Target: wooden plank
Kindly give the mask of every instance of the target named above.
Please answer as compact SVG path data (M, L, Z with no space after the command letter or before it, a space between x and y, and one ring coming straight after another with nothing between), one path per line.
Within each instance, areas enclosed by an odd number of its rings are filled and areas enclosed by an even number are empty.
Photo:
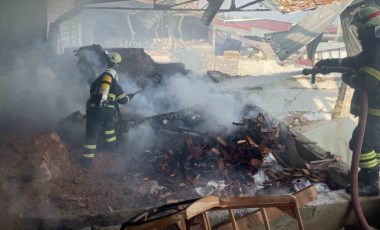
M140 225L132 226L127 226L122 230L142 230L160 228L165 227L167 226L180 224L179 228L181 226L182 226L186 219L186 215L184 211L183 211L176 213L166 217L162 217L145 223Z
M302 219L300 214L299 209L300 208L296 207L292 209L293 213L293 217L294 215L297 221L298 227L300 230L304 230L304 225L303 227Z
M259 146L254 140L253 138L248 135L247 134L246 138L250 145L254 148L258 148Z
M265 208L261 208L261 210L260 208L261 212L264 222L266 230L270 230L270 227L268 218Z
M217 148L213 147L211 150L211 152L217 155L220 155L221 154L219 150Z
M313 185L311 185L301 190L294 194L297 200L299 208L310 202L316 199L316 198L318 194L315 186Z
M219 136L218 137L217 135L216 140L225 147L229 146L228 145L228 144L224 139L223 137Z
M211 230L211 225L206 212L202 212L192 219L196 219L195 223L196 222L200 224L199 225L198 228L196 226L195 229L196 229L200 228L200 229L205 230ZM189 230L194 229L194 228L190 226L188 225L186 229L187 230Z
M236 220L233 213L231 209L228 209L229 217L230 215L230 220L232 224L233 230L237 230L239 229L236 223Z
M180 230L186 230L187 229L186 225L186 221L185 220L181 220L177 222L177 226L179 229Z
M241 140L237 141L237 144L239 145L247 143L247 140Z
M295 206L296 204L296 199L294 196L290 195L277 195L275 196L262 196L244 197L240 197L220 198L220 204L222 208L226 207L232 209L237 209L255 207L284 207Z
M260 210L257 211L252 213L237 220L236 222L238 226L242 229L253 229L263 225L264 223L261 215ZM317 195L317 191L314 185L305 188L301 190L294 194L297 200L299 208L310 202L316 199ZM277 208L270 207L265 209L268 217L269 222L270 221L283 215L285 215L285 212ZM231 223L229 223L224 225L217 228L219 230L232 230L233 228Z
M190 219L194 217L203 212L205 212L210 209L215 207L219 207L220 206L219 197L213 196L207 196L209 197L205 197L198 200L189 206L186 210L186 215L187 219Z

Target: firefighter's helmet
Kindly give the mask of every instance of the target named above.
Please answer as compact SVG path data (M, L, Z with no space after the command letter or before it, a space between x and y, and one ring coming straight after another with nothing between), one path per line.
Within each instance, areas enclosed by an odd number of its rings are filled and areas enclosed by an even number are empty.
M380 7L377 5L373 4L369 4L362 7L358 9L356 13L355 13L352 21L351 24L355 25L359 29L364 29L372 27L380 26Z
M108 53L108 56L111 63L118 65L122 60L121 56L120 54L116 52L111 52L113 53Z

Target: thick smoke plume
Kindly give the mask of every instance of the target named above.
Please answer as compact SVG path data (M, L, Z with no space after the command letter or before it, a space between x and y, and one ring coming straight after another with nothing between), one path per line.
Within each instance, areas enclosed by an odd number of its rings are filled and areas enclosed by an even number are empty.
M38 126L49 126L76 110L83 110L84 105L88 92L88 85L80 77L76 68L66 68L65 65L72 67L69 63L65 63L64 59L57 57L51 57L44 52L34 47L15 53L11 63L2 71L4 75L1 84L3 95L0 102L1 105L0 124L10 123L21 121Z

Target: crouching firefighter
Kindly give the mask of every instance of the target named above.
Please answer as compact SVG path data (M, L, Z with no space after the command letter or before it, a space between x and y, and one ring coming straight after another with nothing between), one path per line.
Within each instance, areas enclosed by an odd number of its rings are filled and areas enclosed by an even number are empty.
M354 57L349 57L341 59L328 59L322 60L316 63L315 68L326 66L332 67L339 66L351 69L342 75L342 80L350 86L355 89L351 103L350 112L356 116L360 116L361 90L366 90L368 95L368 115L366 123L364 138L362 146L359 165L360 169L358 177L359 193L360 196L374 196L379 195L379 174L380 152L380 7L376 5L367 5L360 8L355 14L353 18L352 24L357 27L358 38L362 47L362 52ZM358 127L356 127L352 135L349 145L350 150L354 151L358 134ZM346 188L346 192L351 193L351 187L349 184Z
M121 57L119 53L108 53L109 60L108 67L91 85L90 92L90 98L87 102L86 107L86 128L84 150L85 152L80 159L81 166L85 168L89 168L97 150L98 135L100 131L104 131L105 142L107 148L112 150L115 149L116 141L115 121L116 119L116 107L119 104L125 104L131 100L133 96L133 94L126 95L117 81L118 81L117 73L114 69L121 61Z

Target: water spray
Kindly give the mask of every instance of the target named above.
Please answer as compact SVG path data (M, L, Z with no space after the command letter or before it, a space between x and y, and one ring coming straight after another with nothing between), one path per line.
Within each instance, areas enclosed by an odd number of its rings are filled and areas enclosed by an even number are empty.
M266 75L261 75L253 77L248 77L234 78L226 80L221 81L218 85L221 89L225 90L232 89L236 89L248 87L253 87L259 85L267 84L272 82L274 81L283 80L291 78L296 78L294 77L303 75L303 70L296 70L298 71L283 72L274 74Z

